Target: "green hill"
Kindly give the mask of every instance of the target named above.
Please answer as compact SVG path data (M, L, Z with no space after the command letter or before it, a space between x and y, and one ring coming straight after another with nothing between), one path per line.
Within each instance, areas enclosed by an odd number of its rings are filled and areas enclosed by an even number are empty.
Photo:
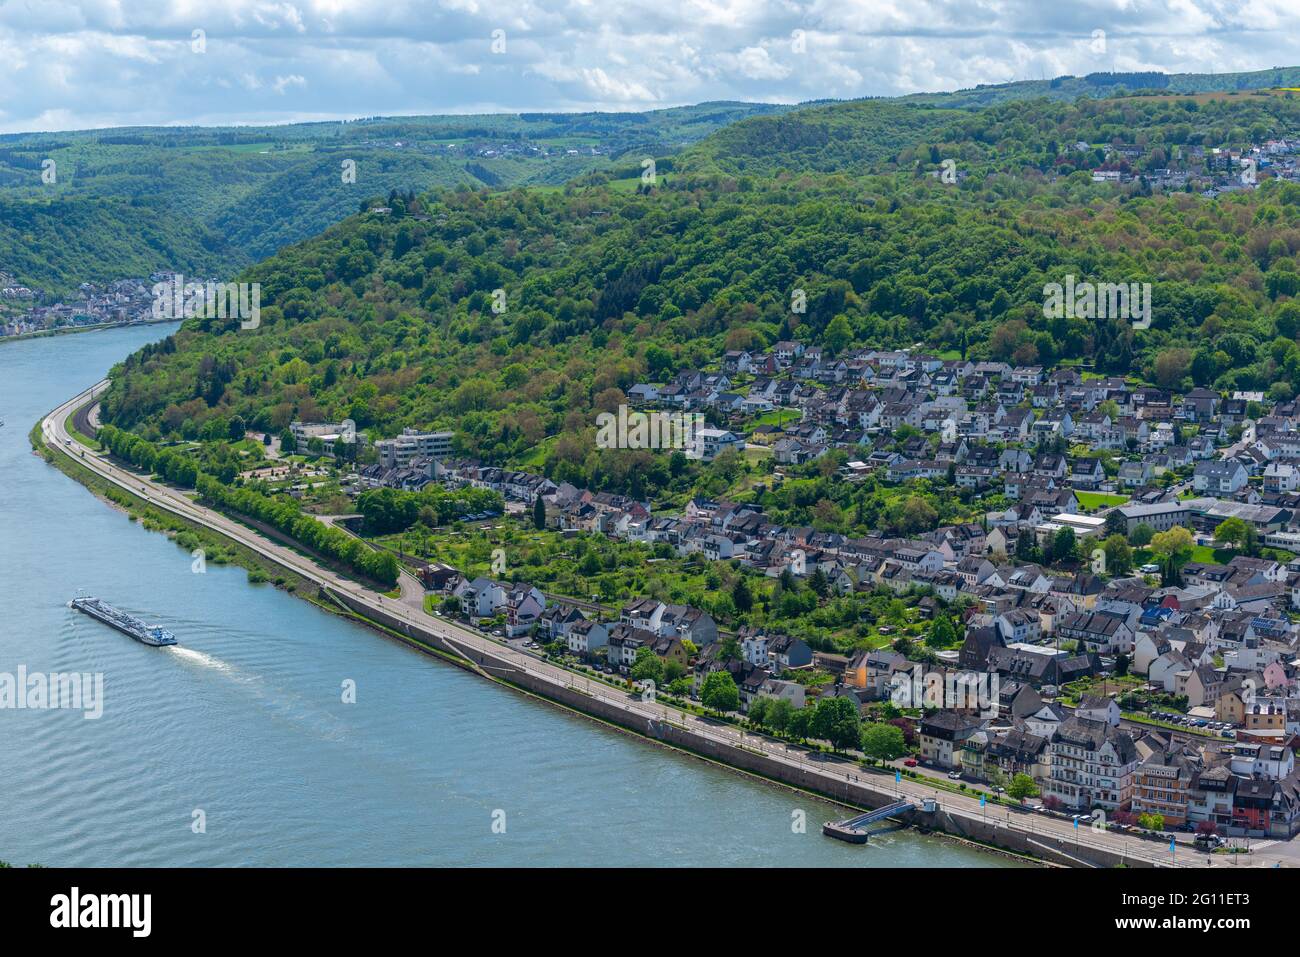
M131 267L133 275L159 268L224 275L319 232L355 212L366 198L460 184L497 188L558 184L593 170L610 169L629 155L668 155L737 119L787 110L765 104L709 103L648 113L537 114L392 118L264 127L210 128L143 128L0 136L0 196L10 222L0 224L0 268L27 284L62 292L84 280L123 277L117 269ZM36 250L22 239L21 224L38 220L53 201L79 234ZM342 161L356 162L355 183L343 182ZM45 161L54 160L55 182L41 180ZM155 221L141 226L137 219L152 210Z
M1064 172L1101 166L1110 145L1133 144L1164 147L1155 165L1166 165L1175 150L1194 146L1243 148L1270 137L1295 134L1300 128L1300 94L1257 95L1080 97L1067 102L1046 97L1007 100L979 109L949 109L923 103L882 100L857 101L803 108L780 116L748 119L723 129L677 156L675 166L685 173L771 176L781 172L839 172L853 175L936 167L943 157L955 160L969 173L1008 172ZM1089 150L1076 150L1079 142L1091 145Z
M633 479L623 456L599 455L592 440L595 412L618 405L630 385L716 362L725 348L759 348L792 335L836 353L914 344L1022 363L1084 362L1096 369L1180 385L1192 382L1239 388L1300 387L1296 255L1300 247L1300 186L1278 184L1213 200L1187 195L1128 197L1087 182L953 189L905 175L862 179L804 177L801 181L758 181L750 188L707 190L685 186L641 195L601 186L560 193L447 191L394 209L390 216L359 215L244 272L263 287L262 325L247 333L226 320L190 320L167 349L140 353L119 370L104 405L110 422L155 436L215 433L235 414L256 427L278 430L294 418L352 420L387 435L406 425L455 425L468 451L502 463L521 458L550 436L547 472L598 488L656 481L652 472ZM1140 332L1117 320L1043 318L1043 286L1069 275L1154 285L1153 327ZM789 311L794 289L807 293L806 313ZM506 311L492 310L495 289L505 291Z

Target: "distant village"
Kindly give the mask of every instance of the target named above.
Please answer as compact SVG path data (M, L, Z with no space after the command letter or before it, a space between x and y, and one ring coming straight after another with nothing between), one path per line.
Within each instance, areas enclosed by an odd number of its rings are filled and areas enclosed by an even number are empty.
M1092 181L1100 183L1127 184L1137 182L1157 191L1195 191L1208 198L1225 193L1255 188L1263 180L1271 178L1295 182L1300 181L1300 169L1297 165L1297 156L1300 152L1300 137L1271 139L1246 149L1207 148L1199 145L1188 146L1156 147L1163 152L1170 148L1174 155L1164 156L1165 166L1149 167L1152 151L1135 145L1097 146L1083 142L1075 143L1076 152L1086 153L1101 148L1105 154L1105 161L1091 171Z
M357 146L388 149L408 149L435 155L490 159L506 157L521 159L541 159L568 156L592 156L611 155L611 147L601 144L562 147L523 140L505 140L497 141L477 138L466 142L441 143L418 140L404 140L378 139L360 142Z
M170 280L171 272L158 272L145 279L120 279L107 284L81 283L75 296L64 297L20 284L10 274L0 271L0 336L11 336L107 324L148 322L152 320L153 284Z

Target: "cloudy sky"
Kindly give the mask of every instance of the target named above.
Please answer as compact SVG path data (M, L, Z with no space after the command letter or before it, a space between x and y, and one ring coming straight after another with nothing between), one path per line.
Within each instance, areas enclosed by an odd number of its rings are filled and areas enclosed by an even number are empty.
M532 110L641 110L723 98L783 102L937 90L1098 70L1160 69L1170 72L1221 72L1300 64L1299 0L296 0L0 0L0 132L153 124L277 122L390 114Z

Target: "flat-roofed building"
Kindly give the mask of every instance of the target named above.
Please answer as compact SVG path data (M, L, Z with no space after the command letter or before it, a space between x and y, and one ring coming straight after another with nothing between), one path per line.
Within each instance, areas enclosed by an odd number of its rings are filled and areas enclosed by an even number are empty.
M381 465L388 467L404 467L416 458L423 458L440 460L449 457L452 453L452 442L455 433L451 431L427 432L407 428L396 438L378 440L374 444Z
M1126 534L1131 534L1139 525L1146 525L1156 532L1166 531L1178 525L1190 527L1191 513L1186 503L1176 501L1150 504L1130 504L1117 507L1119 511L1124 517L1126 522Z

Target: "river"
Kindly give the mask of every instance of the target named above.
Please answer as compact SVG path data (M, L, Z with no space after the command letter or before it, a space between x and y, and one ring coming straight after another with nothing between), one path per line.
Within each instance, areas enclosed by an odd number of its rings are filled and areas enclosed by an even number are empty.
M74 710L0 709L0 860L56 866L698 865L703 866L1009 866L1012 862L935 837L897 831L862 848L822 837L820 823L843 812L829 804L744 777L595 724L433 660L265 584L250 585L242 568L211 566L197 575L189 554L163 535L146 531L31 453L26 433L43 414L103 376L114 362L175 328L153 325L0 344L0 570L8 603L0 630L0 674L72 672L103 674L104 704L98 720ZM180 647L147 648L65 607L79 588L173 630ZM355 704L342 701L346 682L355 682Z

